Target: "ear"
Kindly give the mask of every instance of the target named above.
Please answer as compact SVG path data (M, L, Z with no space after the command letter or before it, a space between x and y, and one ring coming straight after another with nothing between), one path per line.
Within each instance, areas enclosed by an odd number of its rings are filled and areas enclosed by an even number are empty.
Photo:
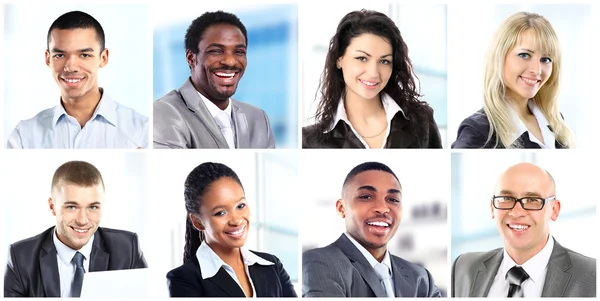
M188 64L188 65L191 69L195 64L196 56L191 50L186 50L186 60Z
M491 214L492 219L496 218L495 217L493 203L492 205L493 200L490 200L490 204Z
M107 65L109 58L109 50L110 49L106 48L100 53L101 62L100 64L100 68L101 68Z
M341 69L341 61L343 57L341 57L336 61L336 65L337 69Z
M205 229L205 228L200 220L197 215L190 213L189 216L193 226L199 231L204 231Z
M52 198L49 198L48 200L48 204L51 212L53 216L56 216L55 208L55 204L53 202Z
M45 61L47 66L49 67L50 65L50 54L48 50L46 50L45 53Z
M560 205L560 200L556 199L555 201L554 199L552 206L552 210L551 219L554 221L556 221L558 218L560 211L561 203Z
M345 205L343 200L342 199L338 199L336 202L336 210L339 216L340 216L343 218L345 218Z

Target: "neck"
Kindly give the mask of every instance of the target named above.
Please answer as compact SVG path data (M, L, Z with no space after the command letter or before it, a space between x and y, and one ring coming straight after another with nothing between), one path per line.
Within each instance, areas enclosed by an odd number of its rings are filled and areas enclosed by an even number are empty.
M516 264L521 265L528 261L540 252L546 245L549 239L549 235L542 243L532 247L528 249L519 249L511 248L505 245L505 248L508 254L513 260Z
M507 99L509 104L517 114L522 121L524 119L531 115L531 113L528 107L528 99L520 98L514 98L509 96Z
M243 266L243 262L240 248L236 248L226 249L220 248L210 243L208 244L215 253L226 263L230 266L235 269L237 267Z
M229 98L221 99L216 99L213 97L209 97L208 93L202 89L200 84L193 81L195 80L191 79L190 79L197 92L214 104L221 110L225 110L229 104Z
M352 93L347 92L344 101L344 106L349 120L353 125L359 123L367 123L371 119L381 117L381 114L385 115L385 111L379 95L371 99L365 99Z
M91 91L83 96L79 98L70 98L63 96L61 98L61 102L67 114L75 118L82 127L90 120L99 102L102 95L99 89L96 88Z

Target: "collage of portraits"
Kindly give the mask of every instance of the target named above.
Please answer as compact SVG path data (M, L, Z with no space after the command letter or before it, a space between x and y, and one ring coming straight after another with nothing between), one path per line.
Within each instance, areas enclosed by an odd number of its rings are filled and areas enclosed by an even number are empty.
M596 259L599 255L596 192L600 159L593 151L600 148L593 126L600 105L593 89L600 65L594 54L600 47L600 3L522 3L382 1L355 2L335 1L163 1L143 0L95 2L23 0L0 4L1 117L0 178L1 186L0 259L4 261L3 297L78 297L89 300L119 299L166 300L172 297L283 297L481 298L596 297Z

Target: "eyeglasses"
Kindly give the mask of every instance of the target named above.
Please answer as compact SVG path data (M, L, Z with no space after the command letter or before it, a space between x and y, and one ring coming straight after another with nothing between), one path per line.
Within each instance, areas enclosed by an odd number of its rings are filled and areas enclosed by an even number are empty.
M494 208L501 210L509 210L515 207L517 202L521 204L521 207L525 210L530 210L534 211L536 210L540 210L544 207L545 203L555 200L557 196L552 196L547 198L533 197L525 197L517 199L513 197L507 196L495 196L494 194L492 201Z

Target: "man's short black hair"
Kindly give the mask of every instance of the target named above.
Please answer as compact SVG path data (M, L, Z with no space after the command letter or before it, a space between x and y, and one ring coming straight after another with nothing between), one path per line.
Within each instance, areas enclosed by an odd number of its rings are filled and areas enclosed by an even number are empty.
M93 28L96 32L97 41L99 42L100 46L100 53L105 49L105 35L102 27L98 21L90 15L84 12L80 11L72 11L64 14L59 17L53 22L48 31L47 38L47 49L49 52L49 45L51 38L51 34L52 30L57 29L63 30L68 29L84 29Z
M361 173L367 171L374 170L386 172L394 176L397 181L400 182L398 178L392 170L386 165L382 163L376 162L367 162L360 164L355 167L349 172L344 181L343 186L344 187L356 176Z
M188 28L185 35L185 48L195 54L199 52L198 46L203 34L208 27L218 24L228 24L233 25L239 28L243 34L246 41L246 47L248 43L247 32L245 27L237 16L231 13L224 12L219 10L215 12L206 12L194 20Z

